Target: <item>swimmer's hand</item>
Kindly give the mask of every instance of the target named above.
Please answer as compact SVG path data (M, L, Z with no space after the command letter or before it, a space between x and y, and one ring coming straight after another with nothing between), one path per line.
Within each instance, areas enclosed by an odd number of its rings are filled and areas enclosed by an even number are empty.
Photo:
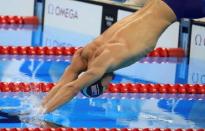
M70 67L66 69L63 75L57 84L48 94L45 98L43 102L43 106L46 110L46 112L50 112L66 102L71 100L82 88L90 85L94 83L98 80L102 78L106 73L110 73L116 70L127 66L134 63L154 48L158 38L161 34L172 22L176 20L176 17L172 10L161 0L150 0L146 6L139 11L118 22L111 27L95 40L83 48L79 49L75 54L72 60ZM79 77L78 77L83 71L84 73Z

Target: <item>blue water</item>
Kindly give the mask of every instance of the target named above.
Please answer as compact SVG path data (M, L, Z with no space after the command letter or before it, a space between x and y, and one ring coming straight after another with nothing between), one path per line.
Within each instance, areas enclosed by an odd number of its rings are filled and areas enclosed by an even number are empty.
M143 94L105 94L98 98L86 98L80 94L74 98L71 102L67 103L51 113L35 118L38 120L32 121L33 117L27 115L27 120L23 122L16 113L27 111L34 114L35 107L31 112L30 108L40 105L41 99L47 94L41 93L0 93L0 127L56 127L60 126L67 127L140 127L182 128L205 128L205 95L175 95ZM204 76L205 72L204 67L205 62L202 60L190 59L186 58L179 60L173 58L168 62L163 62L160 64L156 62L152 63L137 63L127 68L122 69L115 72L114 83L132 82L149 83L188 83L192 84L195 83L204 84L205 82ZM0 56L0 81L9 82L56 82L62 74L64 70L70 63L71 57L69 56L61 57L39 56L4 56ZM40 27L34 31L30 30L26 30L31 35L23 37L18 37L25 34L25 30L21 30L17 32L4 31L0 30L0 35L5 32L4 37L0 37L0 42L4 45L9 45L6 43L12 43L12 39L7 39L11 34L15 45L21 45L44 46L45 36L50 36L45 34ZM64 43L68 46L78 46L63 40L68 36L63 32L60 38L56 37L54 41L61 41L55 44L64 47ZM81 41L85 42L86 38ZM162 59L158 59L159 62Z
M49 114L44 115L43 117L39 118L37 122L30 121L26 123L21 123L18 119L18 117L5 116L3 113L7 113L11 115L14 113L28 109L30 105L27 102L27 105L21 106L21 98L26 96L30 96L32 94L1 93L0 101L1 105L0 118L0 127L56 127L56 125L67 127L105 127L109 128L116 127L131 127L129 128L138 127L143 128L148 127L152 128L156 127L167 128L205 128L204 121L205 123L205 117L204 113L205 107L205 96L200 95L196 96L190 96L185 98L179 98L175 96L171 96L168 98L164 98L163 96L159 99L155 97L146 97L150 95L148 94L142 96L131 94L111 94L105 94L99 98L91 99L86 98L79 94L79 95L70 102L62 106L53 112ZM33 94L40 100L45 94ZM45 126L46 122L51 122L52 124Z
M39 118L42 123L38 123L30 124L33 122L23 123L17 120L13 122L14 117L7 116L8 118L4 117L0 117L0 127L38 127L43 125L46 127L55 127L60 125L67 127L160 127L164 128L168 127L173 128L191 128L195 127L196 128L201 127L205 128L205 115L203 115L205 110L205 95L174 95L166 96L168 95L132 94L113 94L115 95L105 94L98 98L94 98L92 99L84 97L80 94L78 96L55 111L40 118ZM56 82L62 74L64 70L70 63L70 57L40 57L0 56L0 77L1 81L14 82L38 82L42 81L47 82ZM0 93L0 99L1 107L8 107L8 109L0 110L12 114L12 112L25 110L29 107L33 100L28 96L34 96L40 103L40 99L46 94L31 93L33 94L17 93ZM156 79L146 79L140 78L137 73L134 76L132 68L126 68L126 69L116 72L114 82L118 83L121 82L127 82L162 83L157 79L162 79L160 74L152 74ZM132 67L140 68L148 65L154 68L161 68L163 64L153 64L137 63ZM171 62L166 64L167 71L170 68L175 72L170 78L165 78L172 80L171 78L174 77L174 80L178 77L176 74L177 67L173 70ZM146 74L147 70L139 70L139 74ZM23 95L28 101L26 104L22 99ZM45 120L53 123L46 124L42 121ZM175 81L171 81L169 83L178 83ZM187 80L188 75L184 76ZM178 66L184 63L178 63ZM122 73L126 70L126 74ZM2 122L6 120L8 122ZM22 106L23 101L24 105Z

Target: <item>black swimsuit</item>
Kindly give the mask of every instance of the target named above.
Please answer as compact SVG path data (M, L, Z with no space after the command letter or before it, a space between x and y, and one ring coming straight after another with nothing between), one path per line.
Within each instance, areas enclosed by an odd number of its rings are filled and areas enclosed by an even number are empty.
M170 8L174 11L176 15L178 20L182 18L192 18L190 19L196 18L200 18L205 17L205 0L164 0L165 4L166 2L168 6L169 5Z

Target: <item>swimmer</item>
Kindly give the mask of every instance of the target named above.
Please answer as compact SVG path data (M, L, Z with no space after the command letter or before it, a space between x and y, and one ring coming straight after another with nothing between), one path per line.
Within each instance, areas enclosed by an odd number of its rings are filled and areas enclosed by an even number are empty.
M205 16L205 0L162 0L149 0L143 8L129 16L116 23L108 29L102 34L93 41L77 51L73 57L72 62L68 68L65 71L61 78L56 85L48 94L44 99L42 104L46 111L46 112L50 112L54 110L58 107L66 102L71 100L74 96L84 88L87 87L100 80L106 79L107 75L118 69L128 66L134 63L151 51L153 50L159 37L167 27L177 20L184 17L189 18L200 18ZM108 85L108 81L104 84L105 88ZM83 71L84 73L79 77L79 76Z

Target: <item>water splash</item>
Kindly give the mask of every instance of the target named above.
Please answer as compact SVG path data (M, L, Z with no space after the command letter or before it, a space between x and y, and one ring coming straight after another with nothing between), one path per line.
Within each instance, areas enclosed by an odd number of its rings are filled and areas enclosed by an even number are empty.
M21 110L18 115L20 120L23 122L28 124L29 125L44 126L44 122L42 121L44 117L44 115L45 109L41 106L42 98L42 94L40 93L31 92L29 93L24 93L24 94L20 99L19 97L20 102L20 106Z

